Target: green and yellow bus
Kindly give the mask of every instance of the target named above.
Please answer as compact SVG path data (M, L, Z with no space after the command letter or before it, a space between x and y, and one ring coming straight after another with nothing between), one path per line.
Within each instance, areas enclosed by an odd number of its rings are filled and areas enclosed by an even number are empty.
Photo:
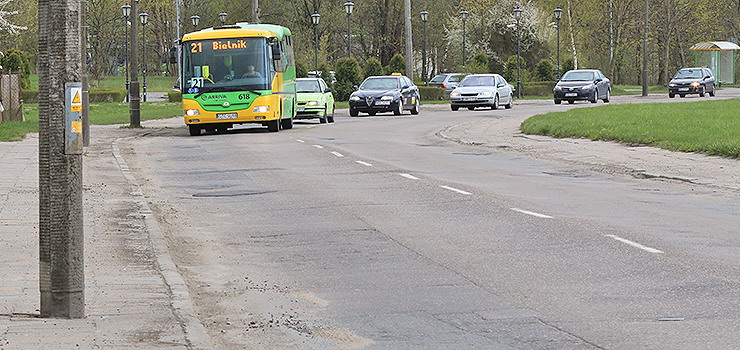
M197 136L204 130L208 132L223 132L236 124L257 123L267 127L270 132L292 128L296 109L295 79L296 75L291 31L279 25L237 23L186 34L182 40L182 97L185 124L189 126L190 135Z

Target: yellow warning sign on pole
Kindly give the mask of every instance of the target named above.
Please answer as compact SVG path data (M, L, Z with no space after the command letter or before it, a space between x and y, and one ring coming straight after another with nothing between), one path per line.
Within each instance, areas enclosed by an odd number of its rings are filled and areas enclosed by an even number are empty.
M71 89L71 93L72 99L70 105L72 113L73 112L80 112L82 111L81 90L80 88L73 88Z

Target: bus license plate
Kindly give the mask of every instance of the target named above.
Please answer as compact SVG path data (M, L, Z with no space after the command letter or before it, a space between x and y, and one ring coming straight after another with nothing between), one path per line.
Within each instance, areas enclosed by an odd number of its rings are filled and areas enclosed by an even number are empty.
M220 114L216 114L216 119L222 120L225 119L237 119L238 115L237 113L218 113Z
M565 96L568 97L573 97L577 96L577 93L565 93Z

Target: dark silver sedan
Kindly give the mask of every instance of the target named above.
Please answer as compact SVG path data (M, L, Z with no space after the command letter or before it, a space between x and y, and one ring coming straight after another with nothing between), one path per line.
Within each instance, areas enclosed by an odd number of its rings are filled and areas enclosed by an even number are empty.
M610 80L603 75L601 71L592 69L584 69L580 70L571 70L565 73L557 83L553 90L555 104L559 104L564 100L571 104L578 100L585 100L595 104L600 98L607 104L610 99L611 87Z

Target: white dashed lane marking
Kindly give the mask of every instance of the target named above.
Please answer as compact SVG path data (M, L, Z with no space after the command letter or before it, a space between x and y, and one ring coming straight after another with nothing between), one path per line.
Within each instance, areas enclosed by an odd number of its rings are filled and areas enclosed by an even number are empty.
M419 180L419 178L409 174L404 173L400 173L399 175L408 179L415 180Z
M554 218L551 216L534 212L521 209L517 208L510 208L511 210L516 211L521 213L538 217L543 218Z
M334 151L332 152L330 152L334 155L338 157L344 157L344 155L338 152Z
M451 187L442 185L442 186L439 187L452 191L462 194L467 195L472 195L472 193L466 191Z
M366 166L371 167L372 165L372 164L362 161L358 161L360 160L356 161L356 163Z
M324 147L320 145L314 145L312 146L320 149L323 149Z
M648 247L632 241L613 235L609 234L608 235L604 235L606 236L627 244L634 247L647 251L651 253L664 253L664 252L654 248Z
M296 141L301 143L305 143L305 141L300 139L297 139Z

